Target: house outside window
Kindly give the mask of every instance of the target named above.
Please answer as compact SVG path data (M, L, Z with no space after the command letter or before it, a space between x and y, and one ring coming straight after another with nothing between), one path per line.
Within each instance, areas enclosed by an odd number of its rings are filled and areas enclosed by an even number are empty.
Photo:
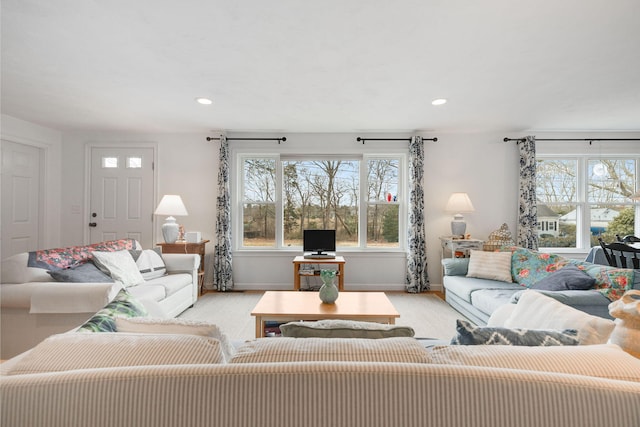
M598 244L598 236L609 242L615 240L617 235L637 234L637 220L640 214L638 206L631 198L638 186L638 168L640 164L640 156L619 156L611 155L594 157L590 156L553 156L537 155L537 178L538 228L539 248L562 248L587 249Z
M243 214L233 218L242 218L242 224L234 225L240 236L236 241L236 250L300 250L302 246L303 229L336 229L336 245L338 250L355 250L364 249L400 251L405 248L407 203L405 178L406 158L405 154L327 155L258 154L240 153L236 157L236 163L241 179L234 204Z

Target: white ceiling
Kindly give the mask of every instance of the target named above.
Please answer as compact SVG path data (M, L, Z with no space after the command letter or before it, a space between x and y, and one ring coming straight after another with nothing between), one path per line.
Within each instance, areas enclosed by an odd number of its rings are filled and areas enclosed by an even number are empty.
M640 0L306 0L2 0L2 113L63 131L169 132L208 132L216 128L234 131L323 132L404 131L559 130L640 130ZM201 106L193 100L200 96L212 98L213 106ZM442 107L433 107L430 100L443 96L450 101Z

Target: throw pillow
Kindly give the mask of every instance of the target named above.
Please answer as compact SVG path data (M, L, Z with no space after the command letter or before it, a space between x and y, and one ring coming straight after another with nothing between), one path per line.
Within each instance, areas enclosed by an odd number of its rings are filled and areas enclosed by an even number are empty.
M146 316L147 312L143 305L126 291L122 289L111 302L108 303L104 308L100 310L86 322L78 328L77 332L116 332L115 318L118 316L125 317L131 317Z
M499 345L522 346L545 346L574 345L578 344L576 329L568 329L560 331L546 330L518 329L513 329L498 327L478 327L467 321L458 319L456 328L457 333L451 341L451 345Z
M512 252L512 262L511 266L513 279L518 283L523 286L529 287L540 280L567 264L567 260L555 254L542 253L523 248L519 248Z
M534 283L531 287L532 289L552 291L573 290L584 290L592 288L596 281L595 279L574 265L569 264L552 273L546 277Z
M109 283L114 281L110 276L104 273L91 262L87 262L67 269L47 271L48 274L57 281L60 282L88 283L93 282L101 283L105 282Z
M368 338L372 339L396 337L414 337L414 332L413 328L405 326L400 326L370 322L354 321L335 319L330 319L311 322L291 322L279 326L283 337L307 338L311 337L326 338Z
M488 367L532 371L553 372L629 381L640 382L640 359L635 358L621 350L618 346L610 344L587 346L514 347L498 346L436 346L428 350L433 363L440 364Z
M115 325L117 332L157 334L182 334L203 336L213 338L219 340L226 360L229 361L235 352L234 348L226 334L222 332L218 326L208 322L177 318L172 318L168 319L162 318L138 317L125 318L123 317L115 317Z
M576 266L590 276L594 278L596 282L594 288L600 292L611 301L615 301L620 298L628 290L632 289L634 282L634 270L601 265L575 260L569 260L570 263Z
M121 250L123 251L105 252L96 251L92 253L94 262L103 272L110 275L113 279L122 283L125 287L134 286L143 283L144 279L140 273L139 269L128 250Z
M471 250L467 277L473 277L508 282L512 282L511 271L511 263L512 255L508 252L488 252L475 250Z
M583 345L592 344L602 344L606 343L615 325L612 320L591 315L564 304L552 298L534 290L527 290L522 293L511 315L505 321L503 326L509 328L550 329L554 330L577 329L579 342Z
M167 275L166 267L162 255L161 248L153 248L155 249L139 250L131 250L129 251L139 270L144 280L149 280Z
M444 275L449 276L463 276L467 275L469 263L469 258L446 258L441 261L444 271Z
M416 339L404 337L377 339L311 338L301 339L286 337L278 338L264 338L250 341L239 347L230 363L257 363L335 361L366 362L411 363L430 363L426 349Z
M67 333L49 337L29 351L7 374L14 375L64 371L79 369L156 365L209 364L225 363L224 357L220 348L220 342L213 338L189 335L158 334L160 335L115 333L95 334L71 334Z

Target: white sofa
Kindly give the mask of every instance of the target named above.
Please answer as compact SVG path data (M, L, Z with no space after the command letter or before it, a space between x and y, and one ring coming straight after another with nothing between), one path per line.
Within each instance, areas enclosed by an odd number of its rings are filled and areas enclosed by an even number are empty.
M1 331L0 358L8 359L32 347L50 335L65 332L77 327L92 316L114 298L123 285L119 282L103 283L85 283L57 282L47 272L45 268L27 267L28 253L20 253L2 261L0 292L0 313ZM127 288L130 293L143 303L149 312L156 317L175 317L196 302L198 295L198 268L200 260L199 255L189 254L162 254L168 274ZM134 247L139 249L140 245L136 241Z
M427 349L411 338L362 339L325 338L264 338L245 343L229 361L221 352L221 342L209 336L162 334L123 334L119 333L65 334L74 337L52 337L30 353L4 363L0 380L0 424L15 427L119 426L152 427L172 426L355 427L397 426L408 427L484 427L627 427L640 425L640 362L614 345L558 347L446 346Z

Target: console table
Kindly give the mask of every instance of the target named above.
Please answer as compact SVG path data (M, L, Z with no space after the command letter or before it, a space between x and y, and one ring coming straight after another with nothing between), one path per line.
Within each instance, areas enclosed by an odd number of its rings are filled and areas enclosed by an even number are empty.
M175 253L196 254L200 254L200 263L198 271L198 295L201 295L204 286L205 264L205 246L210 240L201 240L200 242L194 243L188 243L185 241L178 241L174 243L157 243L162 249L162 253Z
M440 239L443 252L442 257L444 260L445 256L445 250L449 250L451 253L451 259L456 257L456 252L462 252L466 256L468 256L468 252L473 249L474 250L483 250L484 241L477 239L462 239L454 238L450 236L441 236Z
M300 290L300 268L302 264L334 264L338 265L338 270L337 274L338 280L338 287L339 291L344 291L344 271L345 261L343 256L337 256L334 258L326 258L314 259L304 258L304 256L296 256L293 261L294 275L294 290ZM314 275L320 275L320 269L314 271Z

